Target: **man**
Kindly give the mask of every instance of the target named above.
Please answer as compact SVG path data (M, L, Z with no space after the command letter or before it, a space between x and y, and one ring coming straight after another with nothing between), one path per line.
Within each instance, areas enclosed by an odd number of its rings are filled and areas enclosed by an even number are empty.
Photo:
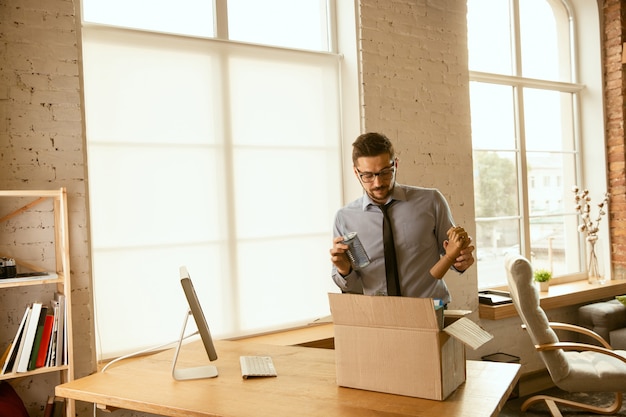
M462 273L474 263L472 240L463 228L455 226L447 201L438 190L404 185L395 182L398 164L392 144L385 135L378 133L366 133L359 136L353 144L353 170L364 191L363 196L345 206L336 213L333 246L330 251L333 279L343 292L363 293L367 295L396 295L439 299L446 306L450 301L450 294L442 278L451 267ZM346 253L349 246L343 243L344 235L355 231L370 259L370 264L361 268L352 266ZM385 261L385 235L393 235L393 245L395 255L387 253L388 261ZM383 232L383 209L387 212L392 231ZM387 284L387 272L397 271L394 283Z

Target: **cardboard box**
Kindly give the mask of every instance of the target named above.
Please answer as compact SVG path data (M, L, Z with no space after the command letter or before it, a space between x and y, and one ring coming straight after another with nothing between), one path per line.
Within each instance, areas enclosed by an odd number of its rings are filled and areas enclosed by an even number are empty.
M466 332L473 345L479 345L492 336L478 328L477 335L472 335L476 328L467 331L463 323L456 327L457 338L450 336L439 323L432 298L392 297L329 293L329 300L334 324L337 384L341 386L436 400L443 400L465 381L465 345L458 337ZM445 325L450 321L446 316Z

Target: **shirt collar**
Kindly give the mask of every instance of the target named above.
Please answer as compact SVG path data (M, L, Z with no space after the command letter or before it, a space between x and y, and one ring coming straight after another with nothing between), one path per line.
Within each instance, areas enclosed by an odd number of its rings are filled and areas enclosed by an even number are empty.
M392 191L390 198L387 203L392 200L406 201L406 191L402 185L396 183ZM362 208L365 212L370 205L376 206L380 205L374 202L373 202L368 194L363 192Z

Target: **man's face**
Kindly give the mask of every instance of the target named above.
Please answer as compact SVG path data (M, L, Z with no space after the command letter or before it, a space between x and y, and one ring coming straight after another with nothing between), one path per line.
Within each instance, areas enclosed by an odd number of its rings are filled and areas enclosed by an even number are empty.
M395 184L395 174L396 164L395 160L392 161L390 155L385 153L377 156L369 157L361 157L357 159L357 163L354 169L355 174L361 183L364 190L375 203L380 204L384 204L387 200L391 193Z

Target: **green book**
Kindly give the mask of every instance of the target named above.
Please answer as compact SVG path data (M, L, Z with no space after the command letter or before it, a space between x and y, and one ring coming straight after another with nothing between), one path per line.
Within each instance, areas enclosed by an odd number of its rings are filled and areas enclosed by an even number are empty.
M28 364L28 371L36 369L36 363L38 355L40 344L41 344L47 310L48 309L46 306L42 306L40 314L38 320L37 324L37 328Z

